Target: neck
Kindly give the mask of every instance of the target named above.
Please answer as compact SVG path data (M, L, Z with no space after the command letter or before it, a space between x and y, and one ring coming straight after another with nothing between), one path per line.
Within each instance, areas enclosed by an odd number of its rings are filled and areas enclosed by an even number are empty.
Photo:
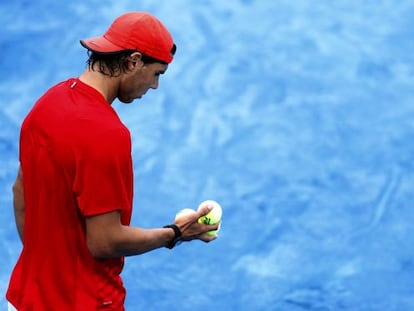
M88 85L96 89L105 99L110 105L116 98L118 87L118 79L115 77L110 77L102 74L97 71L93 71L88 68L79 76L79 80Z

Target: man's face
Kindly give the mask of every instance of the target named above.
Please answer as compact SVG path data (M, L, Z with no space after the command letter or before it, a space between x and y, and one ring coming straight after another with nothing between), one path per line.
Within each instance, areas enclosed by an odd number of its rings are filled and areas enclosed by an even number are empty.
M139 60L136 62L131 62L129 69L123 76L118 91L118 98L121 102L126 103L131 103L134 99L141 98L150 88L154 89L158 88L159 79L160 75L165 73L169 65L158 63L144 64Z

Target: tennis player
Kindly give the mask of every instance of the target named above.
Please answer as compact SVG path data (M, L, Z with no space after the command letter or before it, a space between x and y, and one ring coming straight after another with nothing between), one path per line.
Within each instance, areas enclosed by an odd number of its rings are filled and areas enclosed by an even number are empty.
M133 202L133 169L130 133L111 105L116 98L125 104L142 97L149 89L157 89L160 77L165 73L176 52L176 46L170 33L158 18L144 12L129 12L118 17L102 36L81 40L81 45L88 50L87 69L78 77L68 79L50 88L35 104L23 121L20 136L20 167L13 188L16 225L23 244L22 251L12 273L6 296L11 308L24 311L66 311L123 310L126 292L120 274L123 268L125 256L137 255L164 247L172 248L180 241L201 240L208 243L216 238L205 233L217 229L219 224L207 225L198 223L198 218L210 212L207 207L163 227L147 229L136 227L130 225Z

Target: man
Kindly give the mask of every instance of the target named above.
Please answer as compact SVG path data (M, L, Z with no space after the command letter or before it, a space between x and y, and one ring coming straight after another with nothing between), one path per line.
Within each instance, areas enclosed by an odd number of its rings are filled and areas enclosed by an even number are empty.
M164 74L175 53L176 47L169 32L157 18L144 12L129 12L117 18L103 36L81 40L81 44L89 50L88 68L78 77L60 83L50 89L38 100L22 124L20 140L20 168L13 189L16 224L23 243L23 249L12 274L6 297L17 310L54 311L124 310L125 290L120 276L125 256L137 255L163 247L171 248L179 241L188 241L197 239L207 242L216 239L205 232L217 229L218 225L198 224L198 218L210 212L207 207L178 219L175 223L162 228L146 229L130 226L133 192L133 178L130 134L110 104L117 98L126 104L146 94L147 89L157 89L160 75Z

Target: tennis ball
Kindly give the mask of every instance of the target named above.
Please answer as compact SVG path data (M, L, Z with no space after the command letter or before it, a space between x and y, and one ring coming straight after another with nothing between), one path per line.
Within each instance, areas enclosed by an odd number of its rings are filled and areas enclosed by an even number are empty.
M200 217L198 220L199 223L203 223L205 224L212 225L216 224L221 220L222 216L222 209L220 205L220 204L213 200L207 200L200 203L198 209L199 209L205 206L209 206L210 210L210 212L205 215ZM208 231L207 234L212 236L217 235L220 229L221 224L220 224L218 229L216 230Z
M188 208L184 208L186 209L183 209L176 214L175 219L176 220L181 217L185 215L192 214L190 213L194 213L197 211L193 211L195 210Z

